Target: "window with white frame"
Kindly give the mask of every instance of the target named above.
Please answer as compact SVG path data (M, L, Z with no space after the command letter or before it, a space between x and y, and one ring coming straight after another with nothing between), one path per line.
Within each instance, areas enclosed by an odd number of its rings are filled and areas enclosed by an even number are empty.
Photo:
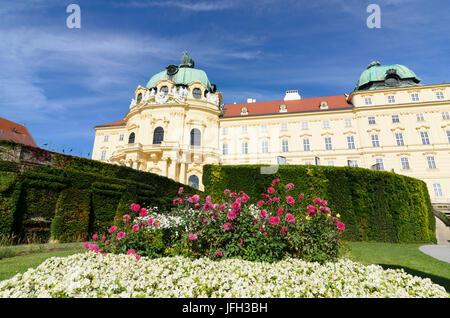
M334 161L328 161L327 164L329 166L334 166Z
M352 127L352 120L350 119L345 119L345 127Z
M358 167L358 161L356 160L348 160L348 166L353 167Z
M104 161L106 160L106 150L103 150L101 153L101 160Z
M302 128L303 130L307 130L308 128L308 122L302 122Z
M403 134L401 132L397 132L395 133L395 137L397 145L398 146L404 146Z
M261 125L261 130L263 133L267 133L268 129L267 130L267 125Z
M450 115L448 111L444 111L446 112L442 112L442 116L443 120L447 120L450 119Z
M449 144L450 142L450 130L447 130L446 132L448 140Z
M347 141L348 149L355 149L355 147L354 136L347 136Z
M227 155L228 153L228 144L226 143L224 143L222 149L222 153L223 155Z
M261 152L264 153L268 153L268 142L267 140L263 140L261 144Z
M380 170L384 170L384 163L382 158L376 158L376 164L378 165L378 169Z
M330 128L330 122L328 120L324 120L322 123L323 128Z
M444 96L442 91L436 91L436 98L440 100L440 99L444 99Z
M427 160L428 168L431 169L436 169L436 165L434 156L427 156Z
M435 196L436 197L442 197L443 195L441 185L442 184L436 183L433 184L433 188Z
M244 141L243 143L242 141L242 154L248 154L248 142Z
M366 97L365 100L365 105L371 105L372 103L372 101L370 97Z
M412 101L414 102L419 101L419 94L417 93L412 93L411 96Z
M395 103L395 96L393 95L388 95L387 97L388 99L388 103Z
M119 141L123 141L124 139L124 134L120 134L119 137Z
M377 134L372 134L371 136L372 146L375 147L379 147L380 145L379 138Z
M400 122L399 117L399 115L392 115L392 122L395 123L399 123Z
M288 152L289 150L288 141L287 139L283 139L282 142L282 152Z
M303 145L304 151L310 151L310 143L308 138L304 138L303 141Z
M402 170L408 170L410 169L409 160L407 157L402 157L401 160L401 166Z
M228 135L228 127L223 127L222 131L223 135Z
M332 142L331 137L326 137L324 138L325 144L325 149L328 150L332 150Z
M286 131L287 129L287 123L281 123L280 128L282 129L280 130Z
M109 140L109 135L104 135L104 142L108 142Z
M429 135L428 137L428 132L426 131L421 131L420 134L422 142L422 144L427 145L425 144L430 144Z
M372 117L368 117L368 123L371 124L376 124L376 122L375 117L371 116Z
M247 126L245 125L241 127L242 134L243 133L247 133L248 129L247 131Z
M424 121L424 117L423 113L418 113L417 115L416 113L416 117L417 121Z

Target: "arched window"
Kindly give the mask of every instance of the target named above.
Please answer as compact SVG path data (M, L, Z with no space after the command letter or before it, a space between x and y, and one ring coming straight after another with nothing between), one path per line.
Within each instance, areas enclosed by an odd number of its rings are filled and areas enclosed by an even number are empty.
M197 88L194 88L193 91L193 97L197 99L200 99L202 97L202 93L201 89Z
M140 103L142 100L142 93L139 93L137 97L137 99L136 104L140 104Z
M129 144L133 144L135 141L135 134L133 131L129 136L128 144L129 142Z
M168 91L168 87L167 86L163 86L160 88L160 92L163 92L165 96L166 94L167 96L169 89Z
M153 144L161 144L164 138L164 129L161 127L157 127L154 131L153 140Z
M193 129L192 129L190 134L191 136L191 138L190 145L197 146L201 146L201 133L199 129L195 128Z
M199 189L199 178L195 175L191 175L188 180L188 185L196 189Z

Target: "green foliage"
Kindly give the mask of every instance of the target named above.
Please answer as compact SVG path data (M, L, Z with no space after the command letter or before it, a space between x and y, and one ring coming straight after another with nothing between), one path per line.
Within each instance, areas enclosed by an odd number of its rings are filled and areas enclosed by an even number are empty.
M0 171L0 236L8 236L11 234L18 205L21 193L22 187L22 183L18 179L18 177L16 173L5 171Z
M71 242L79 240L83 240L87 238L90 212L90 191L72 188L64 190L60 193L56 206L56 211L51 226L51 231L52 237L62 242Z
M203 183L205 187L205 192L211 195L213 199L219 199L225 188L235 191L246 189L251 201L255 203L260 199L260 193L264 192L265 185L274 178L279 178L286 182L291 182L305 193L305 202L309 202L316 197L326 198L330 203L331 210L335 213L339 213L347 227L342 238L352 241L407 242L435 242L435 221L430 199L426 185L423 181L389 172L349 167L303 166L280 166L275 174L261 174L261 165L216 166L205 165L203 175Z

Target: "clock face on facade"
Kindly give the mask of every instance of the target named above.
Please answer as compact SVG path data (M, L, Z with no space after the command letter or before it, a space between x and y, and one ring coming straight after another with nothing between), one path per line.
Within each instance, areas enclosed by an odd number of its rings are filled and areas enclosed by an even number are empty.
M178 71L178 67L175 65L170 65L165 69L167 69L167 73L170 77L171 76L175 75Z

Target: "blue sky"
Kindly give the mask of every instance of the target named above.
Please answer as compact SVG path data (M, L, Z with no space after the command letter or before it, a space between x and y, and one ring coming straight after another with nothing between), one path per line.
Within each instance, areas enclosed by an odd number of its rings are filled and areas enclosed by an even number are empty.
M225 103L243 102L250 96L258 101L283 99L285 90L298 89L303 98L351 93L361 73L372 60L378 60L383 64L403 64L411 68L422 80L422 84L450 83L450 40L449 0L332 0L298 1L268 0L186 1L176 0L158 1L136 0L132 1L80 0L2 0L0 4L0 116L27 126L40 146L61 152L72 150L72 154L85 156L92 151L94 136L93 126L122 119L128 109L134 91L138 85L145 86L150 77L170 64L178 64L185 48L196 63L196 67L206 71L211 82L215 83L223 95ZM71 2L81 6L82 29L68 29L66 25L66 8ZM367 7L371 2L381 6L381 29L370 29L366 27Z

